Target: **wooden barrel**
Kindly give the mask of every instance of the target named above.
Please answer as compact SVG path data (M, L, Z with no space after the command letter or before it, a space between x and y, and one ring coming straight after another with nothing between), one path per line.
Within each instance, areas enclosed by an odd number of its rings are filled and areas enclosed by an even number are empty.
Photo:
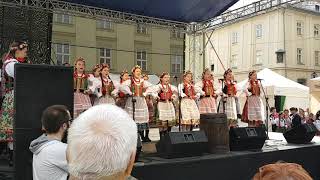
M227 117L225 114L220 114L208 113L206 114L201 114L200 119L200 129L202 130L206 133L208 140L209 153L225 153L230 151L229 146L229 131Z

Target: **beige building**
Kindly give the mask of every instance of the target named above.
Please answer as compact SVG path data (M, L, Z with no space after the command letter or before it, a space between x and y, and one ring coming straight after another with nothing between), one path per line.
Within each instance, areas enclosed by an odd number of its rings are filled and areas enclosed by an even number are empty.
M90 71L93 66L99 63L108 63L111 68L111 72L118 73L125 69L130 71L133 66L137 64L141 66L146 73L151 74L160 74L165 71L175 75L180 75L183 69L183 60L184 34L177 31L172 31L167 28L152 27L145 25L140 25L118 24L104 19L98 20L72 16L61 14L54 14L53 22L52 43L52 60L58 64L68 63L72 64L77 57L83 57L86 61L86 69Z
M307 84L312 75L315 71L320 76L320 18L319 3L310 3L299 7L283 6L267 11L258 13L254 16L245 18L240 18L234 22L215 29L211 37L211 41L221 59L222 63L220 63L209 42L204 50L202 50L207 39L205 35L201 34L195 37L188 35L186 39L186 69L190 69L194 71L198 78L204 67L210 67L214 64L214 71L217 76L221 77L224 71L223 66L226 68L232 68L238 81L244 80L247 76L248 72L254 69L259 70L267 67L289 78L302 84ZM212 31L208 31L207 34L209 37Z

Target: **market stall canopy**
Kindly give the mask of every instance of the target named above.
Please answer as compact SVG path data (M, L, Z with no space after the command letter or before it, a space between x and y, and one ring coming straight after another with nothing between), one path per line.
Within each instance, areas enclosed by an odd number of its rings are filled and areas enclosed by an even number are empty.
M122 12L151 17L169 20L183 22L187 23L194 22L199 22L204 21L219 15L226 10L231 6L239 0L64 0L66 1L79 4L98 7Z

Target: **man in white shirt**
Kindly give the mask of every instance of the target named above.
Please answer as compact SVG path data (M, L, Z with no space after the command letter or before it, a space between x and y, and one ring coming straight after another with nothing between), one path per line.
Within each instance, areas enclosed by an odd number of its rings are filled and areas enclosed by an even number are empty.
M68 167L66 158L66 154L67 144L61 142L65 135L69 127L69 123L71 119L70 113L65 106L61 105L56 105L48 107L43 113L42 116L42 126L46 133L31 142L29 149L33 154L33 180L43 180L47 179L54 180L66 180L68 176Z

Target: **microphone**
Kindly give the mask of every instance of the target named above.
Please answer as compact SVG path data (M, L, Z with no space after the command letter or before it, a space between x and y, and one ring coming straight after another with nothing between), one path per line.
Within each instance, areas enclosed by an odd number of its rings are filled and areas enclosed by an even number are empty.
M265 79L258 78L257 80L262 81L260 80L264 80Z

